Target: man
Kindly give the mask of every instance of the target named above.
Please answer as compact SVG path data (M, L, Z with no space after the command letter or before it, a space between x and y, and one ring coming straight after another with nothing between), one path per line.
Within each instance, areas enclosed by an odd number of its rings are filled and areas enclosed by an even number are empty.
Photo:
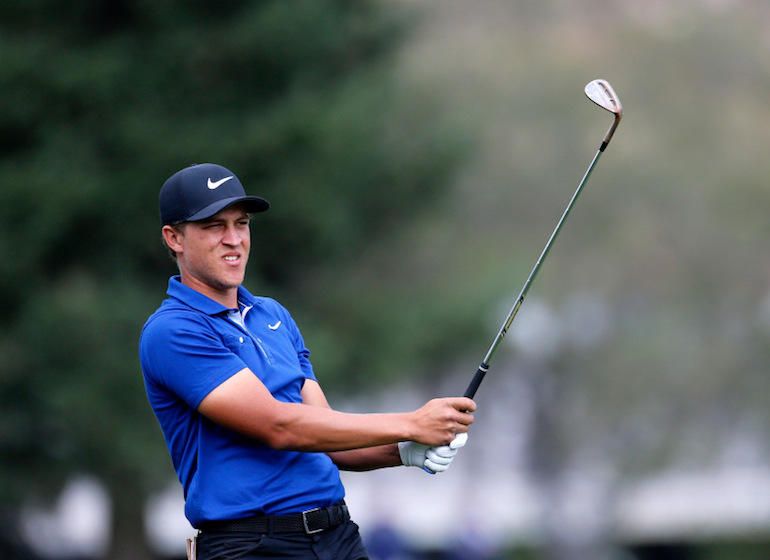
M416 466L433 473L445 471L466 439L476 405L470 398L433 399L413 412L386 414L348 414L332 410L315 376L300 332L288 311L271 298L252 296L242 285L250 250L250 215L269 209L267 200L247 195L237 177L224 167L200 163L177 172L164 183L159 197L163 239L177 263L181 275L170 278L167 298L145 324L140 341L140 356L148 398L161 426L185 496L185 514L198 533L197 542L199 560L269 558L367 559L356 525L349 518L338 470L364 470L401 465Z

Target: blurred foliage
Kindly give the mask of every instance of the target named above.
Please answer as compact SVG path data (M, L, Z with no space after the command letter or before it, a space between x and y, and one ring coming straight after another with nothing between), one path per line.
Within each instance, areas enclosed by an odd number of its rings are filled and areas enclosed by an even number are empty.
M596 464L610 472L608 484L671 464L682 466L767 459L770 328L766 210L770 205L768 158L769 6L755 0L665 2L549 1L444 0L392 3L361 1L7 0L0 5L0 177L0 307L4 324L0 329L0 500L13 504L30 491L42 493L73 471L90 470L133 499L170 475L169 462L145 399L135 352L140 327L162 299L167 277L175 272L160 243L156 204L158 188L171 173L193 162L215 161L235 170L249 191L270 199L273 208L255 221L248 289L283 301L299 321L319 375L330 393L379 389L400 378L425 378L461 392L543 247L610 122L608 116L582 98L582 85L599 76L612 82L626 110L623 121L552 251L493 366L495 374L479 392L480 414L504 404L497 379L518 378L532 395L531 462L544 479ZM536 328L537 299L555 320L540 332Z
M3 179L0 204L0 300L3 322L0 331L0 501L8 508L28 495L47 496L72 473L87 471L106 481L116 502L115 531L121 547L138 534L143 497L172 473L162 439L145 399L136 351L140 327L163 298L167 277L176 272L160 242L156 193L168 175L194 162L213 161L234 169L250 192L269 198L274 208L255 223L249 289L276 297L295 294L286 305L310 304L303 286L324 269L344 278L373 238L386 236L412 220L441 193L465 143L460 129L426 95L392 79L397 48L412 29L409 13L375 1L313 0L268 1L10 0L0 5L0 175ZM340 371L349 371L358 355L345 352L362 340L343 340L323 318ZM329 375L330 388L348 375Z

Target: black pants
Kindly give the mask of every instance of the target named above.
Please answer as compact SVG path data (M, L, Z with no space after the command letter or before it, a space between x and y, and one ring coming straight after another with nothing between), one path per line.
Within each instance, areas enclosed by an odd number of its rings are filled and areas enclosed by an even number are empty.
M198 542L198 560L300 559L305 560L368 560L368 556L359 534L358 527L354 522L348 521L343 524L313 535L307 535L303 533L287 533L267 534L240 532L226 532L208 531L200 534Z

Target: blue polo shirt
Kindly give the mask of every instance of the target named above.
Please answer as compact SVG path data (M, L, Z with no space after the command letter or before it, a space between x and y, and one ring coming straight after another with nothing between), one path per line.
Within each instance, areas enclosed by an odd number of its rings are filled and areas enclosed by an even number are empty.
M197 412L197 407L206 395L237 372L249 368L279 401L301 403L300 391L306 379L315 379L307 349L297 326L287 310L273 299L252 296L245 288L238 288L238 299L244 325L227 317L233 311L184 285L176 275L170 279L167 298L143 327L140 342L140 358L148 398L160 424L185 496L185 513L194 528L209 520L241 519L258 513L285 514L334 504L345 496L337 468L326 454L274 450L257 441L213 423Z

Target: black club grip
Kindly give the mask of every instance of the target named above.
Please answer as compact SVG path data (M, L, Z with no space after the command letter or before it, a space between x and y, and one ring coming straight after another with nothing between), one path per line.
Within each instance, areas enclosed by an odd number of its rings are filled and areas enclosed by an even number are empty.
M472 399L475 395L489 368L487 364L482 362L466 390L464 396Z

